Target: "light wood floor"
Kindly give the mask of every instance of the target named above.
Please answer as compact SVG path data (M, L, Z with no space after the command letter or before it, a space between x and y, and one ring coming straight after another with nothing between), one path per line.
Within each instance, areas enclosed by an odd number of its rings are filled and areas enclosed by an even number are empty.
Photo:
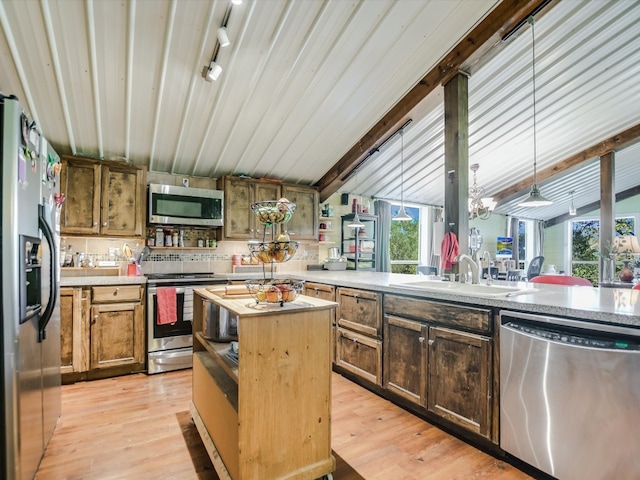
M191 397L191 370L149 376L139 374L62 386L62 415L36 476L36 480L137 479L218 479L190 417L189 408ZM433 479L441 480L486 479L510 480L531 478L518 470L462 442L334 373L333 380L332 446L339 462L333 477L337 480L377 479L394 480Z

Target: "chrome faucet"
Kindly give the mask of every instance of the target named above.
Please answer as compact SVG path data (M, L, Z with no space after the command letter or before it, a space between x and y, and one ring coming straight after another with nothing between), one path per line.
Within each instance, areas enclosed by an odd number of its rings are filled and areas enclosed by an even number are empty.
M461 264L465 261L471 269L472 273L472 284L479 284L479 269L478 265L468 254L462 254L457 257L457 261ZM463 282L463 277L464 276L460 275L460 281Z
M493 279L491 275L491 257L490 253L486 250L484 250L482 255L479 261L480 265L479 265L481 269L483 267L485 260L486 262L487 268L487 272L486 281L487 285L491 285L493 283Z

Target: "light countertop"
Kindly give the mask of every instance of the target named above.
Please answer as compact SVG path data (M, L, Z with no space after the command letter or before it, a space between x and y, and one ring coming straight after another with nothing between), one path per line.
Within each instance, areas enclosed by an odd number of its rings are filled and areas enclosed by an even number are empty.
M60 283L61 287L77 287L88 286L111 285L142 284L146 284L147 280L145 276L119 276L106 275L102 276L62 276Z
M521 287L523 289L532 289L532 293L519 293L511 297L491 297L444 291L429 291L400 286L399 284L419 281L427 278L413 275L362 271L309 271L296 273L294 277L309 281L395 294L408 295L428 299L446 300L484 306L518 310L545 315L572 317L606 323L614 323L640 327L640 290L589 287L583 286L572 287L542 284L529 284L525 282L493 282L497 285Z

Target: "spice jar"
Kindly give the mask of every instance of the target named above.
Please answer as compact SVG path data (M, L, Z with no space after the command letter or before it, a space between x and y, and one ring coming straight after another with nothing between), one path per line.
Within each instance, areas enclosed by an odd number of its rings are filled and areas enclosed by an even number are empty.
M172 243L174 247L178 247L179 245L179 236L178 231L173 231L172 234Z
M166 231L165 229L165 239L164 239L166 248L167 247L173 247L171 230L167 229Z
M164 245L164 232L162 228L156 228L155 246L159 247L163 247Z

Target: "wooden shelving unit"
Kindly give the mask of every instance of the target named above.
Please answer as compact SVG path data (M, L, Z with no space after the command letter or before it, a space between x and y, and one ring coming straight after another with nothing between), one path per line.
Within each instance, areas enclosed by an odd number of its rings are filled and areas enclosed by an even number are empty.
M249 480L266 478L317 479L329 474L335 469L335 460L331 452L330 416L331 406L331 318L337 303L311 297L301 296L293 302L284 304L258 305L250 295L224 298L224 289L212 290L203 288L194 290L194 344L192 416L219 476L222 480ZM231 344L210 341L202 334L208 302L212 302L238 316L238 336L239 364L235 363L226 356Z

